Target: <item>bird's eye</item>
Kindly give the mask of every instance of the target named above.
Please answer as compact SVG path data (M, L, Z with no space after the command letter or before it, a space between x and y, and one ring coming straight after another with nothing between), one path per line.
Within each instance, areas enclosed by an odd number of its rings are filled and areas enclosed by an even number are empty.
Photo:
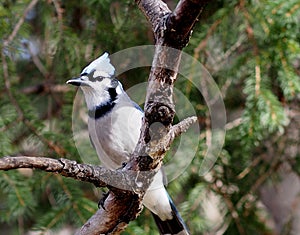
M105 78L102 76L98 76L96 77L93 78L97 81L101 81L100 82Z
M103 79L107 77L108 76L104 76L107 74L104 74L104 73L100 71L92 70L92 71L88 73L86 72L82 73L81 76L81 77L85 77L85 79L90 81L93 82L97 81L101 82Z

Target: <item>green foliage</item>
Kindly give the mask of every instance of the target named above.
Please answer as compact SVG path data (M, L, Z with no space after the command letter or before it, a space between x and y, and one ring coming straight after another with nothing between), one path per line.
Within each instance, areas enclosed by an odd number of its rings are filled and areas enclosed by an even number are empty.
M61 176L57 176L55 180L45 182L41 182L46 184L45 186L50 192L49 196L51 197L52 205L47 209L47 213L41 214L34 227L36 230L46 231L60 228L64 224L73 224L78 227L84 223L95 212L97 208L95 203L87 199L83 195L82 185L72 180L68 179L61 178ZM60 187L56 186L60 185Z
M7 208L1 210L0 214L0 218L1 222L11 222L18 219L20 217L27 218L33 216L33 212L37 205L35 200L31 192L33 183L32 179L28 179L24 182L24 176L16 172L0 172L0 186L2 190L3 188L3 193L7 195L3 204L3 200L0 206L4 206Z
M178 79L176 87L183 92L195 108L201 127L201 140L198 151L192 163L180 177L169 184L168 191L193 234L216 234L221 231L225 234L267 234L271 229L264 223L271 217L261 205L256 189L270 178L277 178L271 161L264 161L261 157L266 145L275 137L285 135L290 121L287 111L292 103L299 99L300 87L300 43L300 9L299 0L253 1L219 1L209 4L195 29L190 42L185 51L200 60L213 76L223 95L229 122L224 148L212 170L205 176L199 175L209 133L209 110L200 92L188 82ZM24 154L57 158L62 157L82 161L74 144L72 129L72 110L75 91L63 85L68 78L78 75L84 65L105 51L112 53L134 46L153 44L153 37L145 18L133 2L125 1L97 1L93 0L71 1L40 1L25 19L12 41L4 49L3 44L11 35L30 1L3 0L0 5L0 32L1 50L4 55L1 59L0 75L0 156ZM69 225L74 228L80 227L97 209L96 202L100 197L92 186L51 174L34 170L29 172L17 171L0 172L0 227L9 228L9 232L22 234L30 230L46 231L50 229L59 230L62 226ZM150 212L145 209L138 219L130 223L124 234L158 234ZM123 73L121 79L125 84L125 88L145 80L150 70L142 68ZM292 168L299 176L300 162L297 157ZM280 143L273 145L275 153ZM172 156L168 156L168 161L172 161ZM238 118L240 123L233 125ZM63 90L56 90L62 85ZM34 46L29 50L31 42Z
M246 108L244 112L244 122L241 126L240 133L247 138L242 138L243 144L247 145L250 144L249 148L253 145L259 145L259 142L265 138L271 133L278 131L283 132L283 128L287 123L287 118L285 113L284 108L278 100L278 99L267 85L266 82L269 78L267 77L260 78L261 74L256 74L250 76L247 80L245 85L244 92L247 96L246 103L245 102Z

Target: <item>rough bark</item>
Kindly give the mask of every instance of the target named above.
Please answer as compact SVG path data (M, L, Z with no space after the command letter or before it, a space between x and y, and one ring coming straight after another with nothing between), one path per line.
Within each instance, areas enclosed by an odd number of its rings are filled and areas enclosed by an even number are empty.
M0 170L10 170L20 168L26 168L39 169L47 172L51 172L56 173L62 175L66 177L70 177L78 180L87 182L92 183L97 187L106 187L105 179L111 177L111 174L116 174L108 169L102 167L85 164L80 164L75 161L67 160L69 159L55 159L43 157L19 156L15 157L6 157L0 158Z

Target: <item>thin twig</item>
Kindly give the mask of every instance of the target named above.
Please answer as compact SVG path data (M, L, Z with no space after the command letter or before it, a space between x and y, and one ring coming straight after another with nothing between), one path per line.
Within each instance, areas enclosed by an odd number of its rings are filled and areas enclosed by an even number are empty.
M24 47L27 48L28 51L31 57L33 62L38 69L45 78L47 78L48 71L39 58L32 50L29 43L23 43Z
M0 128L0 132L4 132L16 125L16 123L20 122L23 120L19 117L17 118L16 119L12 121L7 124L6 124Z
M262 160L262 158L258 157L256 157L251 163L250 165L245 168L242 172L237 175L237 179L240 180L242 179L250 173Z
M187 131L192 124L196 123L198 119L197 118L196 116L191 116L193 117L189 117L183 120L177 124L172 127L171 130L172 135L174 135L174 139L175 138L179 136L183 133Z
M25 20L26 17L29 11L31 11L37 3L39 1L37 0L32 0L24 11L22 16L21 16L19 20L15 26L12 32L9 36L8 39L3 42L3 44L4 48L8 46L13 40L17 34Z
M266 171L261 175L259 177L253 184L250 189L248 193L247 193L242 197L240 199L237 204L237 208L240 208L248 199L249 195L256 193L259 188L260 187L266 182L273 173L277 171L280 166L282 165L282 161L279 160L281 159L275 158L272 162L269 169Z
M28 119L26 119L23 111L15 97L13 95L11 91L11 86L9 78L7 60L6 62L6 57L3 51L2 50L1 57L2 57L3 71L4 84L5 90L9 97L10 101L15 108L19 117L20 120L24 123L26 127L30 130L45 144L51 149L61 156L65 155L66 154L66 150L60 146L59 146L51 141L47 140L46 138L39 134L37 130L31 123Z
M59 20L61 27L63 24L63 16L64 10L61 6L61 5L60 1L54 0L52 0L53 3L56 10L58 20Z
M261 88L261 68L260 63L259 48L254 34L254 30L251 24L251 17L245 6L246 3L245 0L240 0L239 5L240 8L244 16L246 25L246 32L249 40L252 44L253 48L253 53L255 60L255 92L256 98L259 94L260 96Z
M243 226L240 220L239 215L236 209L234 204L233 203L230 199L230 195L225 192L224 191L224 190L214 183L214 184L209 187L218 194L221 195L229 211L232 218L236 225L239 232L239 234L244 235L246 234L246 231L245 231Z
M238 118L226 124L225 127L226 130L230 130L236 127L237 127L242 124L243 120L241 117Z
M194 57L197 59L199 59L200 53L206 46L207 44L207 42L210 37L216 29L218 25L222 22L222 19L219 19L215 21L208 30L206 34L206 36L198 45L194 50Z

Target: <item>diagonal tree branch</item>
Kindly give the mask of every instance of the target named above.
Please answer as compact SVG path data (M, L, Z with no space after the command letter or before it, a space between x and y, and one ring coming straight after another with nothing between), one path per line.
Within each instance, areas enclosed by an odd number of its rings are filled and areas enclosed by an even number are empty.
M38 2L38 0L32 0L26 8L23 13L23 14L19 19L12 32L9 36L8 39L3 42L3 46L4 48L6 47L13 41L21 27L25 20L26 16L30 10L32 10Z
M114 192L110 191L109 194L105 200L102 207L84 224L80 230L77 235L87 235L110 234L120 234L127 226L127 224L138 216L142 209L141 200L133 191L129 191L119 190L118 192Z
M176 48L181 49L186 46L189 41L193 28L208 1L206 0L181 0L178 4L173 12L169 16L166 23L166 27L167 31L166 36L166 41L171 45Z
M165 16L171 13L171 11L168 7L167 4L160 0L159 1L139 0L135 0L135 1L139 8L144 14L147 19L151 25L152 26L152 30L155 34L159 28L157 27L159 26L161 21L163 20Z
M171 130L173 119L175 112L173 98L173 86L176 79L181 57L181 50L187 43L190 34L207 1L201 1L183 0L179 2L174 12L171 12L165 4L161 1L140 0L137 4L151 24L156 38L156 49L149 78L145 106L145 116L138 145L134 154L134 158L138 158L141 154L145 153L145 146L156 146L165 136ZM159 123L163 124L162 128L156 131L161 134L161 139L151 140L149 133L150 128L153 123ZM147 170L154 169L161 164L165 152L161 152L155 156L151 156L153 161ZM149 152L154 152L150 150Z

